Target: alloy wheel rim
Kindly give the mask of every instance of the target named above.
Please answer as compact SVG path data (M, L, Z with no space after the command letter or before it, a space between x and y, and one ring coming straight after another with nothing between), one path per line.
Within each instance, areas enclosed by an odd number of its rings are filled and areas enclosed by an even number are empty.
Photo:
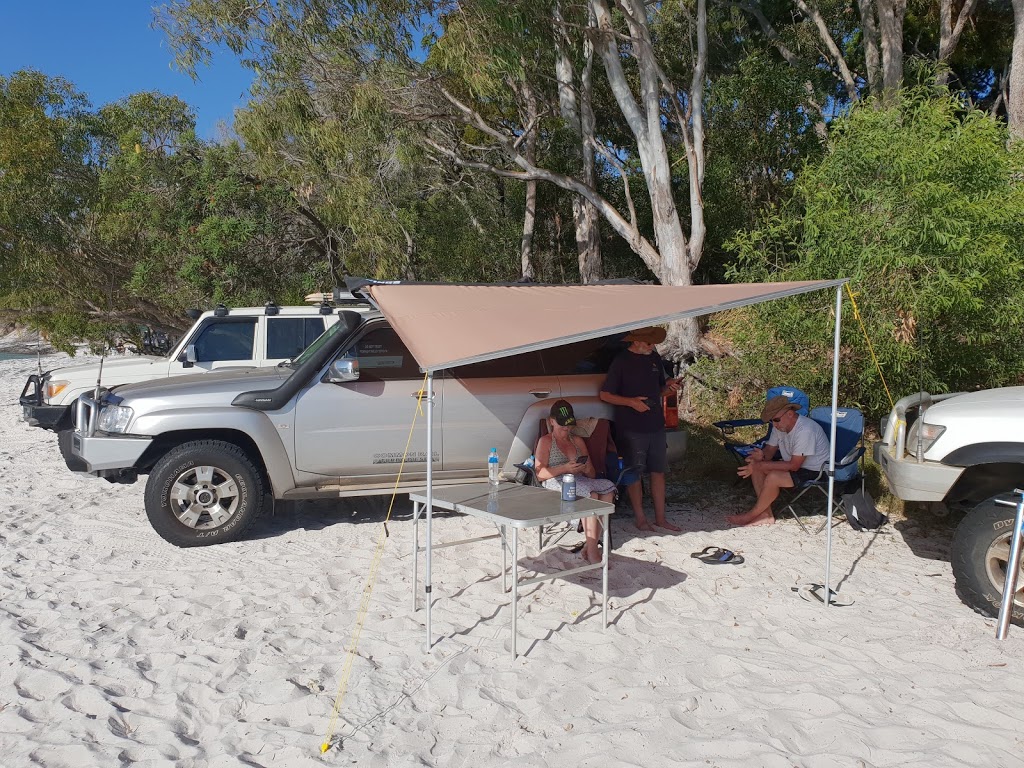
M206 530L219 527L225 523L236 513L240 500L238 487L233 477L223 469L210 465L204 465L191 468L181 473L172 484L169 495L171 509L178 521L190 528L197 530Z

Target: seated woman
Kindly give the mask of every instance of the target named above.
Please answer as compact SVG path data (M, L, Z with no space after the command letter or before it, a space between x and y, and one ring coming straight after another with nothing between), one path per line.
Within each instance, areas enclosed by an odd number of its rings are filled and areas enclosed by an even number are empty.
M571 434L569 428L577 424L571 404L565 400L558 400L552 406L548 421L549 432L539 438L535 453L535 471L537 479L542 481L542 487L559 492L561 488L561 476L568 473L575 476L576 497L589 497L610 502L614 499L615 484L608 479L595 479L596 471L582 438ZM582 554L584 559L590 563L598 562L601 558L598 542L600 519L594 515L583 520L586 540Z

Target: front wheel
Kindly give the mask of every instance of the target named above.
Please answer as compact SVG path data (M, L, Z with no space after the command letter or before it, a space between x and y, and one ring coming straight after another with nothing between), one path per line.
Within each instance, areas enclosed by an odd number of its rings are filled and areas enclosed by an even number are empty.
M262 475L243 449L233 444L221 441L208 440L185 443L173 449L157 462L148 478L145 495L146 512L152 526L161 537L179 547L201 546L237 540L242 537L261 512L265 493Z
M951 564L956 582L957 592L963 602L982 615L996 617L1000 607L1009 557L1010 541L1015 515L1015 508L995 504L996 498L1010 499L1010 495L1002 494L984 501L973 508L959 525L953 538ZM1024 626L1024 575L1018 573L1011 620L1015 624Z

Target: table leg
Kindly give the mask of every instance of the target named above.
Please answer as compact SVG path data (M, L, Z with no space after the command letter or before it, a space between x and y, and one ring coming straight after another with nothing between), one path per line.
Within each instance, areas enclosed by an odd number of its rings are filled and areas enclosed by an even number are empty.
M516 648L517 632L518 586L519 582L518 575L518 528L512 527L512 557L513 561L512 566L513 577L512 584L512 615L511 624L512 628L511 649L512 659L515 660L517 656Z
M608 570L610 543L610 529L609 531L610 517L609 513L603 516L603 543L602 576L603 612L603 627L606 629L608 625Z
M505 525L500 526L502 557L502 588L503 594L508 593L507 576L508 565L507 562L507 553L508 549L507 538L507 529Z
M417 608L418 565L418 525L420 506L420 502L413 502L413 523L414 527L413 548L413 561L412 584L412 609L414 613Z

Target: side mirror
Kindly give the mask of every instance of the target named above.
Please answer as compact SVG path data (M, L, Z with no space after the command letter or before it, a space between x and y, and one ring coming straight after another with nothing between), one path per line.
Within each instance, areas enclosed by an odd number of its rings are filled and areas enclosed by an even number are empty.
M194 344L188 344L185 349L178 357L178 361L182 363L185 368L193 367L197 359L196 349Z
M340 383L358 380L360 376L359 369L359 363L357 359L345 358L340 358L331 363L327 376L328 383Z

